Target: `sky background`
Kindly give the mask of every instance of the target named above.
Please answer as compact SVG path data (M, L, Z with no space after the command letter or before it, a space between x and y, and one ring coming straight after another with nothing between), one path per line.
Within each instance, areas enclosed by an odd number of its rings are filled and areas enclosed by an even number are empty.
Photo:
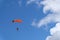
M34 21L39 22L39 20L43 19L46 15L48 15L50 11L47 12L47 14L44 14L43 11L43 6L42 4L39 8L39 5L35 4L37 3L39 2L34 3L36 2L34 0L32 4L27 4L27 0L0 0L0 40L45 40L48 35L50 35L49 29L54 26L55 23L51 22L52 23L48 24L48 28L44 26L40 28L36 27L35 27L31 25L33 20L36 19L36 20ZM24 22L20 23L12 23L12 19L13 21L15 19L20 19ZM17 27L19 27L19 31L16 30ZM41 1L43 0L39 0L37 1Z

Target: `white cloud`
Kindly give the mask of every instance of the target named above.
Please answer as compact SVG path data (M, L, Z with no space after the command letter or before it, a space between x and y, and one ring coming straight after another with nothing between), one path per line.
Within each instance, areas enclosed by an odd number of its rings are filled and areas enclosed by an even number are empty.
M41 25L46 25L51 22L60 22L60 14L58 13L54 13L52 14L48 14L47 16L40 20L38 24L36 25L39 27L43 26Z
M37 24L34 25L37 25L39 27L44 26L42 25L46 25L51 22L57 23L56 24L56 26L50 29L50 32L51 36L47 36L46 40L60 40L60 0L44 0L40 2L40 5L44 5L43 10L44 15L45 14L49 11L53 12L48 14L48 15L41 19L40 20Z
M39 27L43 26L41 25L46 25L51 22L56 22L57 23L55 27L51 28L50 31L51 36L47 36L46 40L60 40L60 22L59 24L60 20L60 0L44 0L46 1L42 1L41 4L44 5L43 11L46 15L46 13L49 9L52 13L53 14L49 14L45 17L39 21L38 26Z
M37 26L36 25L35 21L34 20L31 25Z
M50 32L51 36L47 36L46 40L60 40L60 0L43 0L45 1L41 1L40 4L45 6L43 8L43 13L46 14L49 10L53 13L49 13L48 15L41 19L40 20L36 25L39 27L44 26L42 25L46 25L51 22L55 22L56 24L56 26L50 29Z
M30 2L35 2L35 0L28 0L27 3L28 4L32 3Z
M57 23L56 26L50 29L50 34L52 35L58 31L60 31L60 23Z
M47 36L46 40L60 40L60 23L57 23L55 27L51 28L50 31L51 36Z
M32 3L34 3L37 4L39 7L40 5L40 0L28 0L27 2L27 6L28 5Z
M60 0L43 0L45 1L41 1L40 4L45 6L43 8L43 13L46 14L48 10L49 12L49 10L53 13L48 14L48 15L41 19L40 20L37 25L39 27L43 26L41 25L46 25L51 22L60 22L60 10L59 12L60 8Z
M50 36L47 37L46 40L60 40L60 32L56 32L54 35Z
M46 11L51 10L53 11L51 12L59 12L60 8L60 0L45 0L40 3L43 5L44 5L43 12L46 13Z
M36 23L37 25L36 20L37 19L34 19L31 25L35 27L36 25L37 27Z
M54 13L53 14L49 14L43 19L40 21L45 21L43 23L41 22L39 23L41 26L41 23L43 24L46 23L50 23L48 22L53 21L58 22L60 20L59 16L60 18L60 11L59 13L60 7L60 1L58 0L44 0L46 1L42 1L41 4L45 5L43 9L44 14L45 13L49 10L50 10Z

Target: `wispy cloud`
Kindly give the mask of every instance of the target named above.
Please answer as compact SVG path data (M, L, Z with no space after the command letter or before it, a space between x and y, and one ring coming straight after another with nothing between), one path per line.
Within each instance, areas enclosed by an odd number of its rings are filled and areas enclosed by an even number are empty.
M35 0L28 0L27 3L28 4L33 3L31 2L35 2Z
M19 6L23 5L22 4L21 0L19 0L18 3Z
M42 5L44 5L43 10L44 15L45 14L49 11L53 12L46 15L48 16L43 17L45 18L40 19L40 21L36 24L38 28L39 26L39 28L42 27L44 25L48 25L48 23L52 22L56 23L56 26L50 29L50 32L51 36L47 36L46 40L60 40L60 0L44 0L39 3ZM35 23L35 22L34 21L34 23Z
M60 40L60 23L57 23L55 27L51 28L50 31L51 36L47 36L46 40Z
M41 1L40 4L45 6L43 8L43 13L46 14L49 9L52 13L50 13L39 21L37 25L39 27L43 26L41 25L46 25L51 22L60 22L60 10L59 12L60 8L60 0L43 0L45 1Z
M53 12L58 12L60 9L60 0L45 0L40 3L43 5L44 5L43 12L46 13L46 11L51 10Z
M42 19L41 19L37 25L39 27L43 26L41 25L46 25L51 22L56 22L54 23L60 22L60 13L52 13L54 14L49 14L45 17Z
M50 13L39 21L37 25L37 27L42 27L40 26L46 25L51 22L55 22L56 24L56 26L50 29L50 32L51 36L47 36L46 40L60 40L60 0L45 0L39 3L42 5L44 5L43 9L43 13L46 14L49 10L53 13Z
M60 23L57 23L56 26L50 29L50 34L52 35L57 32L60 31Z
M36 20L37 19L34 19L31 25L35 27L37 26L36 23L37 25Z
M40 0L28 0L26 4L28 5L32 3L34 3L38 5L39 7L40 5Z

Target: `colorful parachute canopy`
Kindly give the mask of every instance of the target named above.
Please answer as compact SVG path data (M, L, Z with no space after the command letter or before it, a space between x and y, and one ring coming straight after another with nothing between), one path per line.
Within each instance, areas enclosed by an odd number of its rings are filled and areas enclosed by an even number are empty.
M15 19L17 20L12 20L12 22L16 22L21 23L23 21L20 19Z

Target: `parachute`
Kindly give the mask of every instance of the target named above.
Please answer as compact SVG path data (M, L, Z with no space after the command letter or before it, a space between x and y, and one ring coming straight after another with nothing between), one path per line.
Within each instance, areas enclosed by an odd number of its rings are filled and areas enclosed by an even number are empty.
M20 19L15 19L17 20L12 20L12 22L16 22L21 23L23 21Z
M20 19L16 19L11 21L14 23L22 23L22 20ZM17 26L16 30L18 31L19 29Z

